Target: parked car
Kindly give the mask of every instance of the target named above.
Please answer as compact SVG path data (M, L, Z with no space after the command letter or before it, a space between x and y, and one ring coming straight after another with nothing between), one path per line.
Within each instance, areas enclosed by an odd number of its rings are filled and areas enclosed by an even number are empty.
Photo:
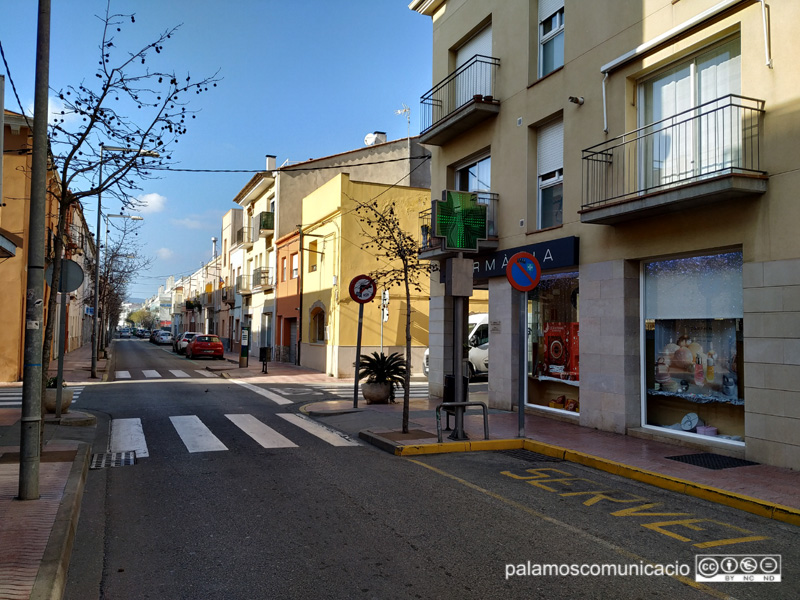
M159 331L156 335L155 340L156 345L171 345L173 341L173 337L170 331Z
M185 353L186 348L190 341L196 336L202 334L202 332L183 332L174 340L173 345L173 351L179 354Z
M186 347L185 351L187 358L191 359L203 356L209 356L218 359L224 359L224 348L222 342L216 335L198 334L193 337Z
M120 338L130 338L131 336L131 332L130 328L125 327L125 328L120 329Z
M161 330L155 329L153 330L152 330L149 336L149 341L152 343L156 343L156 337Z
M489 329L488 314L484 313L470 315L468 321L469 334L468 338L470 349L468 356L469 361L467 365L468 372L467 374L470 380L479 375L483 376L488 375L489 362L488 358L489 350ZM429 349L426 349L423 359L423 371L426 377L429 375Z

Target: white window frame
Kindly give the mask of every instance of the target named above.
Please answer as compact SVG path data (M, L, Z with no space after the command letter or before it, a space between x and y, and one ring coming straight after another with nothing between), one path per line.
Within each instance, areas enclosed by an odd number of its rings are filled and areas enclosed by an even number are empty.
M540 18L538 30L539 38L539 77L545 77L559 68L563 67L563 63L555 67L550 71L544 74L544 48L547 43L553 40L559 35L563 35L565 30L564 6L562 1L557 7L544 18ZM546 34L543 33L544 23L556 17L556 25L551 31Z
M547 228L563 225L563 167L555 170L538 176L538 189L537 212L537 230L545 229L542 224L542 192L547 189L558 185L562 185L562 197L561 218L559 222L547 226Z
M559 118L537 128L537 201L536 230L545 228L542 223L542 192L557 185L562 185L562 197L561 218L559 222L546 227L550 227L563 225L563 148L564 142L563 119ZM557 154L558 160L554 158ZM554 135L554 131L559 135Z

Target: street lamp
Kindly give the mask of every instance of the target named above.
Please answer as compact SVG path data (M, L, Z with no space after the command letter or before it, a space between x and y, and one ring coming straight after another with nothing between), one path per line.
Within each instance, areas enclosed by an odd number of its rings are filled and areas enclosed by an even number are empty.
M155 151L138 150L131 148L127 148L108 146L101 146L100 151L99 174L98 204L97 221L97 233L95 276L92 340L91 378L97 378L98 333L99 292L100 260L100 251L101 201L103 154L104 151L109 151L126 153L133 152L137 153L137 155L157 158L161 155Z

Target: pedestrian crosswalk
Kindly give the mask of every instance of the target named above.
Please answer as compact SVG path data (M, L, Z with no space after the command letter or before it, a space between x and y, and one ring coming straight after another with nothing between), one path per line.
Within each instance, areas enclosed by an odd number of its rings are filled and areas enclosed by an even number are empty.
M9 408L20 407L22 404L22 395L23 397L22 387L15 387L11 388L4 388L0 389L0 408ZM74 405L78 400L82 391L84 390L85 386L69 386L63 389L68 389L73 391L73 399L72 404Z
M252 414L227 414L223 415L237 428L236 430L265 449L285 449L296 448L309 441L307 433L332 446L339 447L353 447L361 445L344 434L324 426L305 416L291 413L277 413L279 419L296 427L296 435L289 433L285 435ZM177 415L168 417L172 427L188 453L217 452L229 451L229 446L236 443L227 427L223 432L214 432L198 415ZM156 431L160 429L159 424L155 422L143 422L138 418L112 419L109 452L117 453L135 451L137 459L151 456L146 437L147 430ZM157 444L161 449L164 444Z
M168 369L163 371L152 369L148 369L139 371L123 370L115 371L115 380L148 379L171 378L192 378L200 376L206 378L217 377L217 374L203 369L194 369L189 372L177 369Z
M308 385L323 396L334 396L342 398L352 398L354 388L352 383L347 384L321 385ZM410 386L409 395L410 399L426 399L429 397L428 382L411 382ZM403 388L395 388L395 394L397 400L403 397Z

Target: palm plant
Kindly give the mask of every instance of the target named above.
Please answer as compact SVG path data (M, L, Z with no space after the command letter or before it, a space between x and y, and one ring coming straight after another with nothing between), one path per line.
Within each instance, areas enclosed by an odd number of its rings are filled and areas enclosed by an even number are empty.
M372 355L361 355L359 361L359 369L358 376L359 380L367 378L366 383L386 383L390 384L390 401L394 403L394 388L404 385L406 373L406 361L399 353L395 352L388 356L383 353L373 352Z

